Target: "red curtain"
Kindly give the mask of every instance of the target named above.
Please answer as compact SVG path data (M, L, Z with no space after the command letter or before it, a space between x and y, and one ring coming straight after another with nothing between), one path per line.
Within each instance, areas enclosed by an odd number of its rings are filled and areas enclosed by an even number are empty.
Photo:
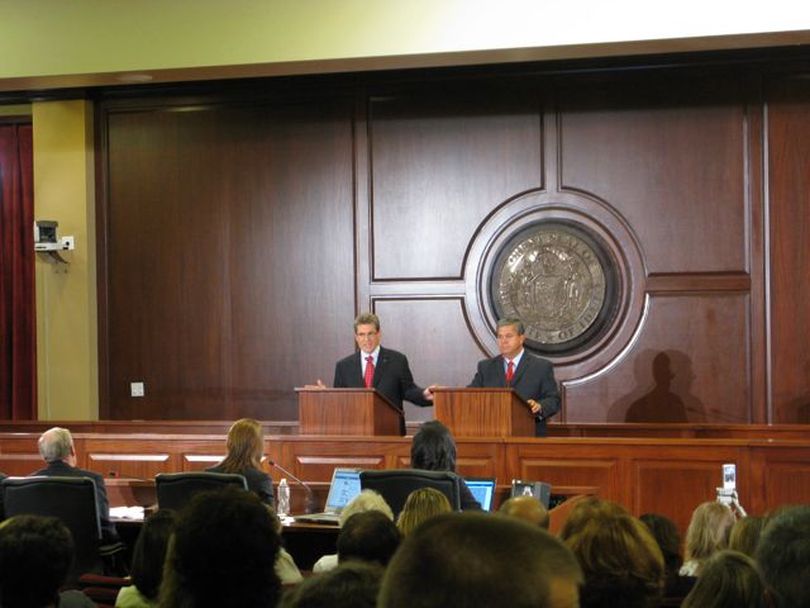
M34 287L33 182L32 128L30 124L0 124L0 419L36 419L36 327Z

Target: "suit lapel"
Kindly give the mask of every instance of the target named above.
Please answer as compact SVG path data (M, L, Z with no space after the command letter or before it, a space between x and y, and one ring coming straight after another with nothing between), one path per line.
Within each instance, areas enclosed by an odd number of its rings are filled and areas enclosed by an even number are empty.
M381 379L384 368L388 362L388 354L384 348L380 347L380 349L377 360L377 364L375 370L373 381L373 385L375 388L378 386Z
M352 372L355 376L356 384L355 386L360 387L365 387L365 382L363 376L362 369L362 351L358 350L354 360L353 368Z
M501 355L496 356L496 371L498 382L498 387L507 387L506 381L505 370L505 358Z
M512 380L511 387L515 387L528 366L528 355L524 349L523 354L517 367L514 372Z

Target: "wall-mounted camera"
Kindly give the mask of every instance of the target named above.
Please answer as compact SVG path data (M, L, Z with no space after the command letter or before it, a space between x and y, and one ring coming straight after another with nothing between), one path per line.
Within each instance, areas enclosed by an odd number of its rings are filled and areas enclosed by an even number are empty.
M58 261L64 263L68 263L58 253L62 251L71 251L75 249L75 240L73 236L58 237L58 222L49 220L36 220L34 226L34 247L36 252L48 253L52 257Z

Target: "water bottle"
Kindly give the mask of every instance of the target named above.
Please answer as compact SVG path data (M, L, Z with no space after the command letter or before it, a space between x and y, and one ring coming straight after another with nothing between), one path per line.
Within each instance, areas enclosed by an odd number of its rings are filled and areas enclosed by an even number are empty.
M290 490L286 478L282 478L278 484L277 493L277 513L280 515L287 515L290 510Z

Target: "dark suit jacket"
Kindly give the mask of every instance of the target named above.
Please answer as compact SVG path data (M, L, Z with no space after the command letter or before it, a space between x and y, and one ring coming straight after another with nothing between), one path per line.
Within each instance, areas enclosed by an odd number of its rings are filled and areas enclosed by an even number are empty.
M423 389L415 384L406 356L394 350L381 347L373 379L373 387L388 399L401 410L403 399L422 407L431 406L432 402L424 399ZM365 387L361 363L361 351L357 352L337 362L335 369L335 375L333 384L334 388L361 388ZM400 415L401 434L405 434L404 416Z
M95 481L97 505L102 531L102 542L106 544L117 542L119 539L117 531L114 524L109 520L109 505L103 476L97 473L71 466L63 461L55 461L50 463L44 468L28 476L50 476L73 477L90 477Z
M257 495L263 502L271 507L274 505L274 495L272 479L264 472L253 467L237 472L245 477L249 490ZM220 465L205 469L209 472L222 473L227 473Z
M545 420L558 412L560 408L560 399L557 384L554 378L552 364L547 360L533 356L525 351L514 374L511 386L523 400L535 399L542 405L542 415L535 418L535 436L546 436L546 425ZM499 355L493 358L480 361L470 387L488 387L492 388L507 387L506 383L503 357Z

